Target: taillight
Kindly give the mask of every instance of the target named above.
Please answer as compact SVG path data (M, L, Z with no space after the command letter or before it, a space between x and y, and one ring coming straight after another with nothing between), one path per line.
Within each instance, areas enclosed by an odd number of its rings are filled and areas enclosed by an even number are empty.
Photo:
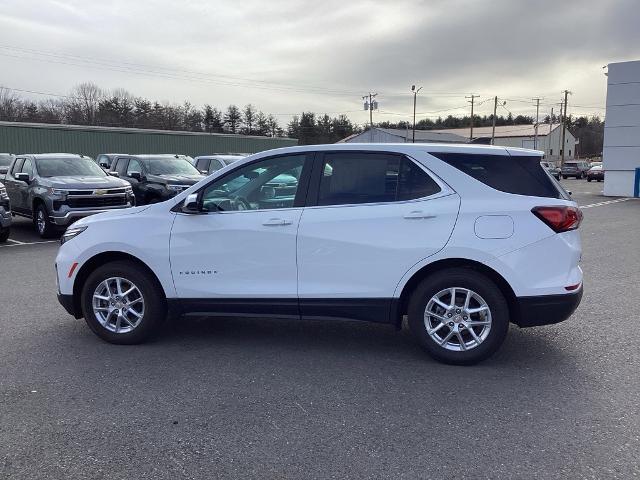
M577 229L582 221L583 215L579 208L572 206L541 206L532 208L532 213L535 215L557 233L564 232Z

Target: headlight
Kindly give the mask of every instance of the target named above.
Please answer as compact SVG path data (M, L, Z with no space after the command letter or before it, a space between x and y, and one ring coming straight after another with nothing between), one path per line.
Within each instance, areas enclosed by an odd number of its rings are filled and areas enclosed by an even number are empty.
M132 186L125 186L125 193L129 194L133 194L133 190Z
M172 191L180 193L178 192L180 192L187 188L186 186L182 185L167 185L167 188Z
M81 233L85 231L88 227L88 225L77 225L79 226L70 225L66 230L62 236L60 241L61 245L72 239Z
M2 198L7 196L7 192L5 187L0 187L0 198Z
M46 189L49 194L58 195L64 195L68 194L68 190L55 188L54 187L50 187Z

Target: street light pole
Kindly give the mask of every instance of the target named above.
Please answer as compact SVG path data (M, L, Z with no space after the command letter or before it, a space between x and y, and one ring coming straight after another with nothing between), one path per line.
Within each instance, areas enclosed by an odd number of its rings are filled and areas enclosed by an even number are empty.
M414 98L413 99L413 126L412 139L412 143L415 143L416 117L416 110L417 94L422 88L423 87L419 87L416 91L416 89L415 85L412 85L411 90L413 93Z

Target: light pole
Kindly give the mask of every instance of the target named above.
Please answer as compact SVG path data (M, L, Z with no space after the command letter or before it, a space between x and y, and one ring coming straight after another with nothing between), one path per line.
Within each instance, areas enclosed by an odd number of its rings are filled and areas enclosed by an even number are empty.
M411 91L412 91L414 96L413 103L413 126L412 139L412 143L415 143L415 138L416 118L416 108L417 94L422 88L423 87L419 87L416 91L416 86L412 84Z

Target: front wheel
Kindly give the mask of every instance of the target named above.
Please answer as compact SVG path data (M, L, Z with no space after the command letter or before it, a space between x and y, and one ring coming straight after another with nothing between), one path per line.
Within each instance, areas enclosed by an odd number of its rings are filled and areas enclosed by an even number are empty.
M495 283L489 278L475 270L464 268L456 268L438 272L421 282L411 296L408 312L409 325L412 331L426 351L435 359L445 363L463 365L475 364L487 358L497 351L502 344L507 334L509 322L509 311L505 297Z
M7 241L10 235L10 227L6 227L8 228L0 229L0 243L3 243Z
M567 180L565 179L569 178L565 175L563 175L563 179Z
M39 203L35 209L34 218L34 225L38 234L42 238L49 238L53 237L56 233L56 228L54 224L50 221L49 215L46 208L44 204Z
M591 178L587 177L587 182L591 182L593 180Z
M145 341L159 329L167 314L166 300L162 288L151 274L136 263L128 261L115 261L101 266L90 274L82 289L81 299L82 311L86 322L93 332L105 341L116 344L136 344Z

